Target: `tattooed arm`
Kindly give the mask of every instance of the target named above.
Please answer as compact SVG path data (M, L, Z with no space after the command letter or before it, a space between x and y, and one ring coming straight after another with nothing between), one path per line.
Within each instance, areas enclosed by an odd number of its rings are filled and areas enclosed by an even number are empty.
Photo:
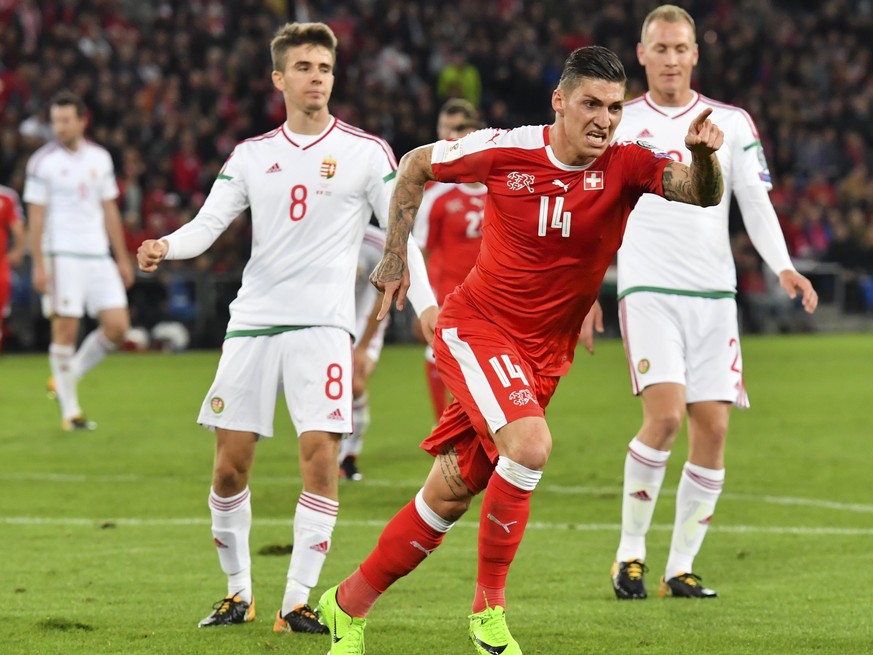
M685 144L692 154L691 167L677 162L672 162L665 167L662 177L664 196L667 200L678 201L705 207L716 205L721 201L724 189L724 182L720 166L715 153L723 145L724 136L720 129L708 119L712 109L706 109L692 122L685 138Z
M396 296L396 305L399 311L403 309L410 282L407 260L407 247L415 216L422 200L425 184L429 181L435 179L431 165L432 145L420 147L405 154L400 161L394 187L389 204L389 223L383 257L369 277L371 283L385 293L379 315L380 321L388 313L392 301Z

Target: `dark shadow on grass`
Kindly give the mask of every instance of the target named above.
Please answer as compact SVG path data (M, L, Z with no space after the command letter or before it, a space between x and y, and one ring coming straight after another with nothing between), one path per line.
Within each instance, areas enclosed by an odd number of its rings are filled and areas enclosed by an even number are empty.
M283 544L270 544L259 549L258 553L259 555L274 556L278 556L291 554L293 550L293 544L281 545Z
M48 631L53 630L55 631L68 632L76 631L89 632L96 630L93 626L79 622L56 618L51 618L36 624L40 629Z

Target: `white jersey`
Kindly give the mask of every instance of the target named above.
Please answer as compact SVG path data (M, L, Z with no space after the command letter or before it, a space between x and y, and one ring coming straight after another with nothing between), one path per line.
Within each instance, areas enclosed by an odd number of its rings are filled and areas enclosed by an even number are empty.
M386 238L385 231L369 223L366 227L359 254L355 287L356 325L355 336L356 340L360 338L366 328L379 292L369 280L369 276L380 261L383 254Z
M46 206L42 250L48 255L108 256L109 244L102 205L103 201L116 199L119 195L111 156L104 148L84 139L77 151L71 151L57 142L51 142L39 148L27 162L24 202Z
M695 93L690 105L680 108L663 108L655 105L648 94L625 104L622 119L615 136L616 140L633 141L649 144L668 153L677 161L690 165L692 156L683 143L690 123L704 108L712 108L711 120L724 132L724 144L716 153L724 176L725 192L719 205L707 208L669 201L652 194L643 195L630 215L622 245L618 253L618 297L640 290L687 293L695 295L733 295L736 290L736 272L729 239L728 224L731 195L735 194L743 212L743 220L758 250L776 272L793 267L775 213L766 196L772 186L761 142L751 117L741 109L715 101Z
M168 259L185 259L202 253L242 211L250 206L252 218L252 253L243 273L241 289L231 305L227 336L263 333L292 326L334 326L354 334L355 316L354 292L357 260L366 225L374 212L384 224L397 163L387 142L332 117L324 132L305 146L297 143L285 124L266 134L241 142L226 161L197 217L165 239L169 242Z

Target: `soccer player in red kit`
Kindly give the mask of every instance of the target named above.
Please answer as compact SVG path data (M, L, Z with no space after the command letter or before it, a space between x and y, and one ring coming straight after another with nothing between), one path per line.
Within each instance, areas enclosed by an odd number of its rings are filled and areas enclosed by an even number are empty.
M11 268L20 265L24 252L25 232L23 220L23 213L19 196L12 188L0 185L0 351L2 351L4 328L4 322L8 308L11 286ZM8 248L10 233L13 239L12 247Z
M484 490L478 534L478 574L469 627L470 638L477 654L521 655L522 650L506 626L505 580L528 521L531 494L539 481L551 450L551 435L543 414L561 376L568 371L583 322L594 304L603 276L620 244L628 215L642 193L654 193L671 200L707 206L719 203L724 185L715 152L723 142L723 133L702 113L691 122L685 142L692 154L690 167L672 160L665 154L633 141L609 145L622 114L626 77L621 61L607 48L591 46L570 53L551 103L556 115L553 125L477 131L455 142L442 141L410 151L401 161L389 211L390 222L384 257L370 278L386 295L381 312L384 316L393 298L402 307L408 284L405 245L427 180L484 183L487 187L482 247L476 265L459 289L448 297L438 319L434 345L441 374L455 399L422 447L436 457L433 468L418 495L388 522L374 550L350 577L324 593L319 604L320 618L332 631L332 655L363 654L365 617L380 595L395 581L410 572L432 552L480 491Z

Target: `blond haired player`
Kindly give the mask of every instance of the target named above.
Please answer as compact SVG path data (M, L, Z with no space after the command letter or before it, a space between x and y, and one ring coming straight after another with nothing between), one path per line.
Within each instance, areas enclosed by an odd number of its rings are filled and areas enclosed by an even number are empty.
M735 300L736 276L728 235L728 218L731 195L736 196L748 234L790 298L800 294L805 311L814 312L818 299L809 281L794 269L769 197L770 177L758 132L749 115L743 110L702 96L691 89L691 75L699 57L692 18L681 8L666 4L652 11L645 20L636 55L645 68L649 92L625 104L624 115L615 139L653 145L680 162L689 162L692 156L684 142L687 122L707 108L726 136L723 147L717 151L727 191L716 206L705 208L669 202L650 194L642 197L631 214L617 262L620 320L634 394L642 396L643 424L630 443L625 460L621 538L612 572L613 586L618 599L645 598L646 538L664 476L669 453L687 412L689 451L677 493L673 537L659 591L662 596L710 598L717 594L703 585L693 566L725 480L724 450L731 405L747 407Z
M143 271L153 271L163 259L187 259L204 252L243 209L251 208L253 237L251 257L245 268L239 293L232 303L224 346L215 379L202 405L198 422L216 431L216 452L209 504L212 515L212 532L222 569L227 576L227 594L199 626L223 626L251 621L255 615L250 553L251 501L248 481L258 438L272 436L276 397L283 391L297 434L303 488L295 506L293 550L282 604L274 623L274 631L324 633L308 602L330 548L338 510L338 443L352 429L352 336L355 332L355 273L364 230L373 212L384 223L396 167L394 155L385 141L334 118L327 109L333 85L337 41L331 29L322 23L292 23L280 28L271 44L274 85L284 96L288 120L272 131L238 144L219 174L200 212L192 221L164 239L144 241L137 254ZM418 295L411 300L417 309L425 310L421 324L432 333L436 310L418 247L409 248Z

